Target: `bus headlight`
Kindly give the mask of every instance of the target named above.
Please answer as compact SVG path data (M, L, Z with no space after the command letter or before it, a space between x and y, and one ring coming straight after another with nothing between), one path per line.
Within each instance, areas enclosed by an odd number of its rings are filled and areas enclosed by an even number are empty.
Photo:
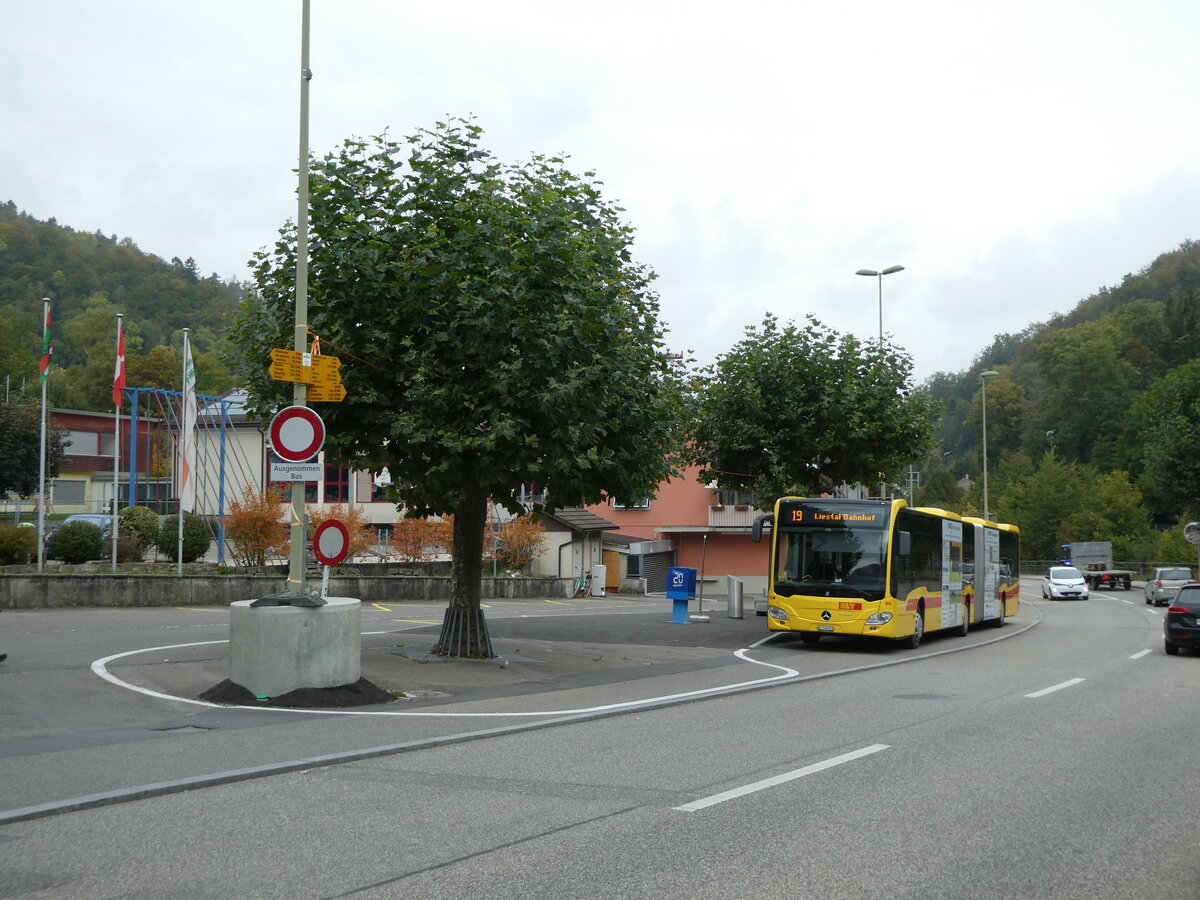
M893 617L893 613L884 611L875 613L870 616L866 619L865 624L869 626L878 626L887 624Z
M767 612L768 616L779 621L787 621L789 617L787 612L778 606L770 605Z

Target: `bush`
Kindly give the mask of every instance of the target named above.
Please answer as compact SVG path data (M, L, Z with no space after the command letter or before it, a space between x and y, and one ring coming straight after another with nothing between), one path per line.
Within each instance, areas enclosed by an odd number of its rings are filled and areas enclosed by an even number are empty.
M212 538L207 521L202 516L185 513L183 525L183 562L192 562L204 556L211 546ZM179 562L178 547L178 535L179 521L176 515L169 516L163 521L157 545L159 552L173 562Z
M92 523L83 521L66 522L53 531L48 540L48 557L70 563L80 563L104 558L109 552L100 528Z
M288 555L289 535L285 523L287 511L283 502L281 492L275 489L260 493L251 486L245 486L241 500L232 502L231 511L222 519L228 548L236 564L240 566L261 566Z
M546 539L544 527L538 522L534 522L528 515L511 519L500 526L498 536L499 541L498 552L500 557L507 565L517 569L527 569L544 549Z
M29 564L37 554L37 529L28 527L0 526L0 564L4 565L15 564Z
M119 521L118 561L139 561L144 558L146 551L157 545L161 531L158 515L149 507L141 506L134 506L121 509Z

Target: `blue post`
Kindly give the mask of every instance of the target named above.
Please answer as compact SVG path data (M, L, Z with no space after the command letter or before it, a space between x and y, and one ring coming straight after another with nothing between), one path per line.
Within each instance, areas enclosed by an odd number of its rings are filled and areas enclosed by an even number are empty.
M691 568L672 567L668 569L667 584L667 597L673 601L671 624L688 624L688 609L689 601L695 597L697 569Z
M130 474L128 492L128 506L137 506L137 463L138 457L137 434L139 391L135 389L125 391L131 395L130 426L129 453L129 464Z

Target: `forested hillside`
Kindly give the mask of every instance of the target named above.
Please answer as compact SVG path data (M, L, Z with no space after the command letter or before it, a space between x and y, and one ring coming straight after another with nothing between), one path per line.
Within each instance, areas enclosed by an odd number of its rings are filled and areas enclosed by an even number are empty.
M1093 539L1113 539L1126 560L1162 558L1161 531L1200 514L1200 263L1200 244L1189 241L1112 287L1083 300L1071 311L1031 325L1019 334L999 336L980 353L968 373L937 374L924 385L943 406L940 458L929 460L924 468L931 481L924 500L979 511L978 489L966 497L955 496L950 483L967 476L978 482L982 468L982 372L994 371L987 384L987 429L991 514L1022 525L1027 548L1043 558L1053 557L1056 544ZM1195 553L1176 540L1171 549L1177 561L1195 561Z
M974 515L982 512L981 372L994 371L987 388L989 514L1022 526L1026 558L1049 559L1059 555L1062 542L1113 539L1120 560L1196 562L1195 548L1183 543L1178 524L1200 517L1200 243L1190 241L1074 306L1018 333L997 336L965 373L938 373L922 385L943 408L936 450L929 460L913 460L922 477L915 501ZM11 391L36 382L42 339L42 297L52 298L55 369L48 385L49 402L55 407L104 410L110 407L117 312L125 314L128 385L179 389L181 328L189 327L201 393L216 394L234 386L225 334L248 286L201 275L193 259L165 261L139 250L131 239L82 232L25 215L10 202L0 205L0 378ZM963 492L959 481L974 482L974 488Z
M43 297L51 298L54 370L48 384L48 400L55 407L102 410L111 407L111 387L115 358L116 314L125 314L128 385L179 389L181 374L181 328L188 327L197 367L198 390L215 394L232 387L232 378L221 356L228 317L244 295L243 285L201 276L193 259L167 261L141 251L131 239L75 231L52 220L43 222L21 213L11 201L0 205L0 378L11 392L24 383L36 382L43 337Z

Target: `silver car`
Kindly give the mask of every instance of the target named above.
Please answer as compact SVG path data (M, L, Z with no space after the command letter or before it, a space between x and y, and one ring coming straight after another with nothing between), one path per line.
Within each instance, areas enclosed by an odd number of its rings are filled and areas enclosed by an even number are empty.
M1080 599L1087 600L1089 595L1087 581L1079 570L1072 566L1053 566L1048 569L1044 575L1042 581L1041 594L1043 599Z
M1167 605L1173 600L1181 587L1195 580L1190 569L1183 567L1163 567L1154 569L1145 584L1144 591L1146 604L1152 604L1156 606Z

